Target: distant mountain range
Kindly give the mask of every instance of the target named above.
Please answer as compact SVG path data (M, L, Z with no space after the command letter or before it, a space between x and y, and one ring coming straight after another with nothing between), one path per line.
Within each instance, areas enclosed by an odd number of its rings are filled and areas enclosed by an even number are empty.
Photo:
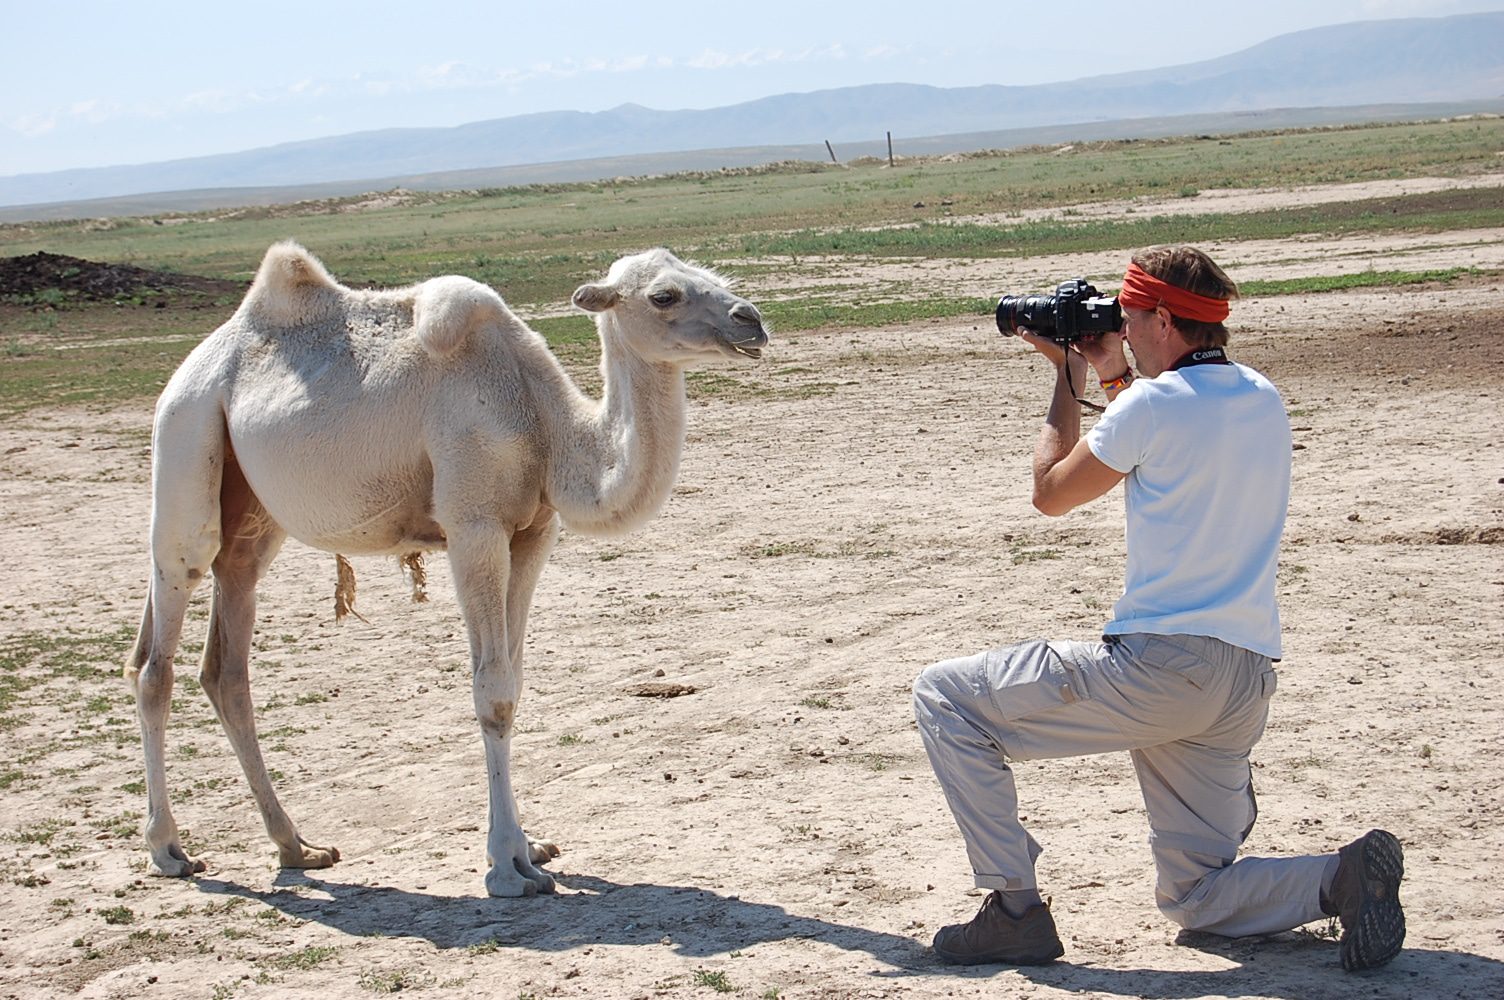
M1504 98L1504 11L1451 17L1357 22L1282 35L1229 56L1167 68L1038 85L947 88L895 83L780 95L711 110L658 111L629 103L600 113L552 112L503 118L448 128L390 129L298 142L234 153L140 165L70 170L0 178L0 205L29 206L159 192L316 185L344 191L374 189L395 178L421 188L437 185L412 182L424 175L687 151L872 142L891 132L900 147L913 138L1061 126L1102 124L1122 119L1397 103L1490 101ZM745 157L722 158L724 165L745 164Z

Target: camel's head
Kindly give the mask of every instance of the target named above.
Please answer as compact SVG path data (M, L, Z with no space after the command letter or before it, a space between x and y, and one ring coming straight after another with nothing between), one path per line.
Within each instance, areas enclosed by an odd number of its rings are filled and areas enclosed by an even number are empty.
M603 333L608 322L632 351L649 360L683 364L714 356L758 358L770 338L757 306L729 291L728 282L714 272L683 262L663 248L621 258L613 264L604 282L581 285L573 294L574 305L601 316Z

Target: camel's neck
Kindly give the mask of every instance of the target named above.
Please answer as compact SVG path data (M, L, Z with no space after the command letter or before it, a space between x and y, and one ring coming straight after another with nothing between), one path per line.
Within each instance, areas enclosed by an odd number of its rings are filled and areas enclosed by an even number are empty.
M602 345L603 398L593 409L583 414L570 440L558 442L551 478L550 500L567 526L586 533L607 534L628 531L652 517L667 499L677 472L685 431L685 393L683 372L676 366L645 361L626 348L614 318L608 314L597 318Z

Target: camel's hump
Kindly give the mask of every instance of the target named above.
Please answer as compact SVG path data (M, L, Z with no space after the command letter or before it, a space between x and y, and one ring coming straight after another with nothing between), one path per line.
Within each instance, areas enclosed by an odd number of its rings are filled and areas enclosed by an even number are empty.
M457 274L434 278L406 288L382 292L352 290L338 283L319 260L296 242L286 241L270 246L242 305L242 312L257 326L280 329L317 324L336 316L356 300L384 300L393 305L411 303L412 333L431 357L442 358L455 354L481 330L500 326L529 332L491 287Z
M414 333L429 355L442 358L453 354L466 344L477 330L502 324L519 325L500 296L489 286L463 276L451 275L426 280L416 287L413 308Z
M284 327L309 322L325 311L338 294L345 290L329 273L320 261L300 245L290 240L271 245L265 255L242 306L249 313L274 325Z

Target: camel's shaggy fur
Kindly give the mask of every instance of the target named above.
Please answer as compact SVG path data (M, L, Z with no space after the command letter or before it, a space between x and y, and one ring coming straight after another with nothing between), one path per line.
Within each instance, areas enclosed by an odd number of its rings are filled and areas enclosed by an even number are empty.
M277 800L257 743L248 678L256 584L288 535L328 552L403 556L420 589L423 573L410 554L447 549L470 642L474 703L486 752L490 795L488 892L501 897L552 891L553 879L537 865L558 852L550 844L529 841L520 826L509 774L510 739L520 689L524 629L535 583L563 522L585 533L628 531L656 513L673 485L684 436L684 367L712 356L758 357L768 338L757 308L731 293L723 280L660 249L622 258L601 282L580 286L572 301L595 316L602 345L603 399L586 399L537 335L488 286L454 275L395 290L358 291L343 287L302 247L285 242L270 248L240 309L185 359L158 401L153 438L152 574L139 637L125 669L136 693L146 764L148 810L144 831L154 874L188 875L204 867L183 851L167 794L165 734L175 655L190 594L212 569L214 585L200 680L230 738L284 867L318 868L338 861L338 850L305 842ZM353 603L353 577L339 587L342 600Z

